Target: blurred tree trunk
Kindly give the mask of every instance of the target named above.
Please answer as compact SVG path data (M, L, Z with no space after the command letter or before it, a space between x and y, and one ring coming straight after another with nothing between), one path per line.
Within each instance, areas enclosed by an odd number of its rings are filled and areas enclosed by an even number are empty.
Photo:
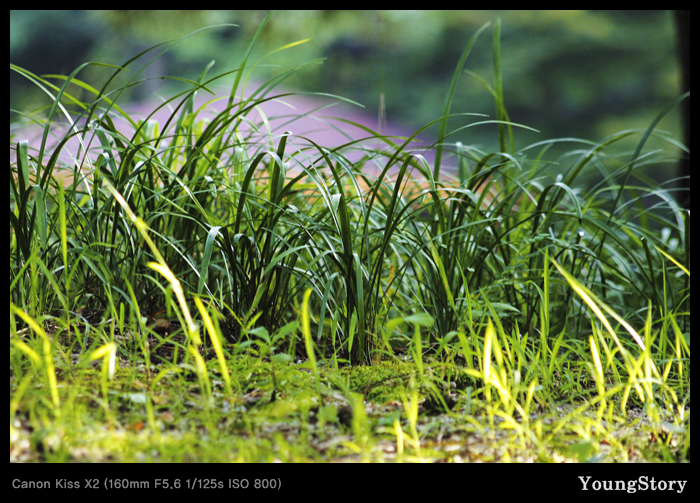
M682 75L681 92L684 93L690 90L689 80L690 78L689 43L689 10L674 10L674 16L677 32L678 49ZM690 161L689 156L685 156L680 162L681 189L680 200L685 209L690 209ZM685 145L690 148L689 120L690 122L690 102L688 97L681 105L681 116Z

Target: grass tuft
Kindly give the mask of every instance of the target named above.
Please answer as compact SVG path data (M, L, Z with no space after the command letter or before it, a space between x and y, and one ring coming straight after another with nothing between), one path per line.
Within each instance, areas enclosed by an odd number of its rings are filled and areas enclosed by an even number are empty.
M622 460L631 452L612 430L635 410L644 409L655 425L671 424L682 433L678 444L689 457L690 344L689 213L681 210L668 190L650 182L640 168L667 162L669 153L644 148L652 134L675 149L676 141L656 129L665 114L689 96L680 96L644 130L625 130L597 142L568 138L545 140L517 149L514 131L528 127L509 121L501 79L500 22L493 24L494 86L475 75L495 100L495 120L476 119L465 128L497 124L500 150L493 152L449 141L448 122L452 103L469 54L489 24L482 26L467 43L447 92L443 114L425 127L440 124L433 165L408 148L417 134L399 141L348 121L333 121L334 129L360 128L368 137L331 148L293 132L295 116L282 133L270 129L269 118L255 112L266 102L291 96L274 88L306 65L284 71L247 95L243 92L256 65L248 62L267 15L238 68L210 79L208 65L196 80L178 79L186 89L158 107L169 112L166 122L130 117L117 103L124 90L140 83L135 76L120 88L114 79L158 45L118 66L98 64L113 72L101 89L77 79L85 63L68 76L37 76L12 64L10 68L46 92L47 106L11 117L41 126L39 143L11 137L10 268L11 453L24 416L48 424L86 407L85 395L99 404L103 420L128 430L122 412L143 403L145 416L132 424L154 430L162 460L189 460L190 454L168 453L162 407L196 395L206 413L195 420L211 432L220 429L213 410L221 406L231 413L222 430L238 434L228 460L319 459L319 452L374 461L388 437L398 460L437 459L425 439L435 437L421 415L439 411L479 432L500 426L512 432L508 451L527 450L541 460L556 460L560 454L586 461L600 455L599 446L586 443L595 429ZM263 421L293 416L323 427L346 428L353 436L309 454L281 434L255 442ZM368 367L389 372L398 409L379 419L366 398L372 386L351 372ZM229 75L235 79L225 100L223 111L195 106L195 94L207 93ZM102 361L98 393L92 392L91 362ZM571 144L569 153L554 159L547 157L554 143ZM538 416L559 407L568 410L549 423ZM554 449L556 435L574 439L564 451ZM633 153L619 148L624 139L639 138ZM197 459L223 459L204 449ZM77 100L76 88L91 96L92 101ZM103 444L103 451L118 452L123 446ZM71 457L57 447L51 459ZM657 456L669 456L669 441ZM30 384L39 375L45 387ZM62 385L75 382L80 393ZM166 382L179 392L164 392Z

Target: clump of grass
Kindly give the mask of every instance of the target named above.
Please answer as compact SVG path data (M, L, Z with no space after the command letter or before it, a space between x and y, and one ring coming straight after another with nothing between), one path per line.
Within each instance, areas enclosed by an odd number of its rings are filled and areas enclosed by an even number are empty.
M189 88L162 105L174 108L165 124L134 120L116 104L120 94L138 80L112 90L110 85L137 57L116 68L100 91L77 78L82 66L56 86L51 80L10 65L52 96L45 119L40 109L26 115L44 126L39 148L23 140L12 143L10 276L11 334L11 373L21 378L21 396L35 372L46 376L56 416L61 408L53 355L69 370L103 358L101 402L110 411L108 391L118 358L148 362L159 346L173 345L173 364L159 373L193 371L208 402L215 401L207 356L211 347L229 399L243 394L246 377L228 366L246 353L270 362L273 401L294 358L305 356L313 373L316 393L325 401L320 367L408 360L415 377L402 399L410 424L391 423L400 453L409 445L422 458L417 425L417 381L448 410L439 383L460 382L471 396L485 400L489 425L504 419L525 444L531 431L542 442L542 424L530 419L535 408L566 401L584 409L596 407L597 422L640 404L659 420L670 409L682 423L689 396L689 219L667 192L644 181L637 168L666 160L663 153L643 151L650 135L676 143L655 128L669 107L645 131L627 130L595 143L571 139L544 140L516 151L513 130L523 126L509 121L501 82L499 22L494 26L494 86L479 78L495 99L496 120L478 120L466 127L497 124L500 150L492 153L449 141L447 130L452 99L469 54L486 24L469 41L447 93L433 165L407 149L413 137L399 140L366 131L382 149L370 149L357 140L333 149L289 134L262 135L263 125L251 123L251 110L276 96L273 88L301 67L285 71L246 98L239 87L252 73L249 58L265 19L237 70L208 79L209 66ZM225 109L205 121L193 98L230 73L236 76ZM369 460L373 442L361 412L350 424L359 438L347 444ZM151 323L160 311L179 324L185 337L157 333ZM59 111L71 125L52 150L47 145ZM548 150L557 142L569 142L575 147L561 159L547 160ZM578 185L583 173L593 169L603 176L593 188ZM613 150L620 141L638 135L638 147L631 153ZM67 165L63 150L73 138L80 138L80 148ZM93 102L81 102L70 93L74 85L94 96ZM341 385L352 409L360 412L361 398ZM446 176L443 158L456 162L454 177ZM127 134L115 126L118 117L134 128ZM549 176L552 165L564 168L563 176ZM361 148L364 156L351 162L349 152ZM151 407L148 421L156 428ZM69 355L82 355L76 364Z

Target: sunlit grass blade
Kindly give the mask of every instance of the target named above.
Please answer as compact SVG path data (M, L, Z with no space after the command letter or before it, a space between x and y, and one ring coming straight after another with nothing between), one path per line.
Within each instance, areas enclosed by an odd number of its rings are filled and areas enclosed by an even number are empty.
M55 413L60 416L60 398L58 390L58 382L54 362L54 356L51 341L42 327L31 317L23 310L10 302L10 313L11 317L18 316L42 339L43 360L43 364ZM38 362L38 355L25 344L20 344L18 347L26 352L34 362Z
M606 328L620 349L624 349L623 348L614 330L605 316L602 311L606 312L611 316L627 330L642 350L646 350L645 345L641 338L634 328L608 306L604 303L587 288L572 276L553 259L551 259L552 262L574 290L590 308Z
M654 247L660 252L660 253L674 264L680 269L689 277L690 275L689 269L688 269L670 255L661 249L657 246Z
M195 303L201 316L210 339L214 348L225 384L225 390L228 396L232 396L231 378L226 361L226 357L224 353L223 346L220 334L220 329L217 330L212 319L203 303L199 297L195 297Z

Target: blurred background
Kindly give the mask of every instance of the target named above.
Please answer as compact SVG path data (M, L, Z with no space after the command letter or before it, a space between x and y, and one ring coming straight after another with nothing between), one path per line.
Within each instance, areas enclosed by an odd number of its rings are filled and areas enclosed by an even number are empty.
M278 47L310 37L311 41L266 57L254 73L261 80L317 58L325 58L323 64L309 66L284 83L285 88L338 94L364 104L367 113L378 118L381 96L387 121L414 131L440 115L454 70L471 35L487 21L502 20L501 49L505 103L511 120L540 130L540 134L516 129L516 148L554 137L576 137L597 141L623 129L646 128L657 114L682 93L676 22L672 11L280 11L273 13L249 61L253 64ZM158 78L167 75L196 79L211 60L217 61L207 76L213 76L237 68L267 11L10 11L10 62L40 75L58 73L67 75L83 62L96 61L119 65L149 47L213 25L236 24L201 30L175 45L150 65L141 76L152 79L121 99L137 102L185 89L184 84ZM495 118L493 100L487 89L474 77L463 72L455 96L452 112L477 112ZM493 31L491 27L482 34L472 50L465 68L477 74L493 86ZM47 102L34 85L10 71L10 109L31 110ZM451 139L488 150L497 148L496 128L489 127L471 128ZM676 108L658 127L683 142L680 111ZM99 88L113 71L107 68L88 67L78 77ZM667 167L656 168L655 177L666 180L678 168L673 160ZM167 45L130 65L132 75ZM450 130L467 122L456 119L450 121ZM625 148L634 148L638 135Z

